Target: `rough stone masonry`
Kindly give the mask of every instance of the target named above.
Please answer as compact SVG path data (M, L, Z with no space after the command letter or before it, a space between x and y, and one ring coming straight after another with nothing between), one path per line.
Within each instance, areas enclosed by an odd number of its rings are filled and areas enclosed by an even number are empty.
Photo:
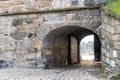
M62 64L60 65L65 64L66 58L67 49L68 43L66 42L67 38L65 36L67 36L74 31L75 33L78 29L82 30L83 29L87 29L93 32L98 35L102 45L101 56L102 54L101 60L103 64L104 67L111 69L119 69L120 67L120 61L119 57L120 51L120 45L119 35L120 37L119 26L120 22L118 20L114 19L109 16L107 16L103 13L101 17L101 11L99 7L89 7L84 6L86 0L34 0L7 0L5 1L0 1L0 53L0 59L2 60L9 61L15 63L21 61L37 58L37 59L43 57L43 55L45 59L51 58L51 61L46 62L50 65L54 65L55 61L59 61L56 63ZM68 33L64 30L61 30L64 32L61 34L50 34L56 36L56 37L47 37L48 34L56 29L58 29L62 27L66 27L66 30L68 29ZM92 4L92 6L97 5L97 1L93 3L89 3L91 4L89 6ZM78 26L77 27L70 29L67 28L71 26L73 26L71 27ZM61 36L61 38L56 39L57 36ZM65 35L63 39L61 35ZM62 33L60 32L58 31L58 33ZM73 2L76 1L78 2ZM83 6L85 7L80 7Z

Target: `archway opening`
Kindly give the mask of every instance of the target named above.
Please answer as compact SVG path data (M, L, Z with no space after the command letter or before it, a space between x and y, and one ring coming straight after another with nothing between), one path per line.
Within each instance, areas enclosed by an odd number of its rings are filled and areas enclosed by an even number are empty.
M43 57L46 59L45 62L44 62L47 67L60 67L64 66L71 65L79 63L81 63L81 59L80 54L81 56L80 49L80 44L79 44L84 37L88 35L94 35L95 39L94 44L96 44L97 42L97 47L99 43L99 47L95 49L96 45L93 46L95 46L94 49L94 56L95 61L99 61L101 59L101 55L100 52L101 54L100 50L102 49L97 49L100 48L101 48L99 37L92 31L78 26L66 26L68 27L64 27L58 28L53 30L47 34L43 41L43 45L42 49ZM96 54L97 52L97 56Z
M79 49L81 54L81 56L80 54L81 60L86 60L90 61L94 60L94 35L89 35L85 37L81 40L80 45L80 49Z
M88 67L96 65L95 64L95 59L94 46L94 35L88 35L86 36L80 41L80 46L79 44L80 48L79 46L80 53L80 57L81 65L84 66L88 66L86 67L90 66Z

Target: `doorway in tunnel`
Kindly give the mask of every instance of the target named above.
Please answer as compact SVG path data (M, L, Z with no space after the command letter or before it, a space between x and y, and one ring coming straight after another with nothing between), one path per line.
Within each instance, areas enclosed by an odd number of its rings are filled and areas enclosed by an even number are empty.
M82 60L86 60L90 61L94 60L94 35L90 35L85 37L81 40L80 45L80 50L79 48L80 51L81 56L80 54L81 61Z
M70 52L70 57L69 61L71 65L75 64L80 63L80 65L87 65L91 66L89 65L96 62L101 62L101 45L98 35L94 33L94 32L90 30L84 29L84 30L79 31L81 32L73 32L75 33L71 34L69 40L70 38L70 47L69 45L70 49L69 48ZM87 61L88 63L88 64L86 63Z
M80 44L81 40L86 36L90 35L94 35L94 61L100 61L101 59L101 46L100 41L98 35L93 32L93 31L86 29L82 27L76 26L65 26L67 27L63 27L57 28L51 31L44 37L42 51L43 57L44 57L46 62L43 63L46 65L48 65L54 67L60 67L64 66L71 65L79 63L81 63L81 59L80 55L81 57L80 48L81 50Z
M86 36L80 41L79 45L79 49L80 51L79 50L80 54L79 52L80 56L80 61L82 66L94 66L99 64L100 65L98 62L96 65L96 61L99 62L101 61L97 61L98 57L99 59L101 55L97 56L95 55L99 53L95 53L95 43L94 39L95 41L94 37L95 39L94 35L88 35ZM99 46L98 44L97 46Z

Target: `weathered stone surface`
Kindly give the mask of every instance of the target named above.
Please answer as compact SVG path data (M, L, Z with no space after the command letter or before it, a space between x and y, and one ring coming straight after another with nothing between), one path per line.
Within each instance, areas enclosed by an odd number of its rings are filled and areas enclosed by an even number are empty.
M26 25L22 25L22 29L25 29L23 30L28 29L36 29L38 26L32 24L28 24Z
M44 18L40 18L38 19L37 19L33 22L39 23L44 22Z
M117 52L116 50L113 50L113 57L118 57Z
M29 16L27 17L33 18L37 17L37 14L31 14L26 16Z
M116 65L119 69L120 65L119 66L120 63L120 59L116 59Z
M103 15L102 19L102 23L106 23L104 24L108 23L109 20L108 16L104 15L104 12L103 14L102 17Z
M115 62L114 60L111 60L111 65L112 67L116 67Z
M16 56L14 52L12 51L6 51L5 53L4 51L2 58L3 56L3 60L9 61L13 61L16 60Z
M120 25L113 26L115 27L114 30L115 28L114 33L120 33Z
M100 22L100 11L99 9L95 9L95 12L93 9L92 11L88 10L81 10L76 12L76 11L63 12L57 13L58 12L52 13L47 13L29 14L10 16L9 19L9 24L4 22L6 21L6 19L2 18L1 19L2 22L1 23L5 28L1 30L3 30L7 28L8 32L9 32L7 36L13 40L8 43L9 46L6 47L6 50L10 50L15 52L18 53L14 56L16 56L16 61L19 61L27 59L34 58L37 56L39 56L40 57L42 52L41 51L42 47L44 47L43 44L43 40L47 34L53 30L54 30L61 27L68 26L79 26L87 28L91 30L92 28L93 30L93 25L98 27L94 28L95 31L99 26L100 25L96 24ZM56 54L54 58L55 58L55 61L52 60L54 59L46 58L51 60L46 60L52 62L50 65L53 65L53 62L54 62L56 66L61 65L66 65L66 59L67 49L68 44L67 40L62 37L57 39L57 36L56 36L54 41L56 42L50 43L47 45L54 44L54 50L53 48L51 53L48 49L47 56L52 56L50 55ZM45 5L49 6L47 2L47 0L44 4L44 1L41 6L44 7L44 5ZM22 8L16 5L18 11L20 9ZM59 5L55 6L58 7L63 6L63 5ZM66 31L64 31L63 34L64 36L66 33ZM36 5L36 9L38 7L39 10L39 6ZM59 32L58 31L55 35L59 34ZM24 2L28 4L30 3L28 2ZM95 16L91 18L92 15L94 15ZM68 7L69 6L65 6L64 4L64 7ZM49 37L50 40L50 38L52 39L52 37ZM59 37L62 35L58 35ZM2 21L3 19L5 20L3 21ZM8 25L8 27L5 26ZM70 2L65 2L68 3ZM19 1L18 3L20 3ZM22 6L21 4L20 6ZM25 7L24 5L23 7ZM50 41L47 42L50 42L51 40Z
M117 63L119 63L119 59L118 56L119 58L118 54L119 56L120 44L120 33L119 35L120 32L119 27L120 21L119 21L115 19L111 16L105 15L103 12L102 21L102 28L101 35L102 33L103 43L102 41L103 48L104 48L106 49L102 52L106 53L105 56L108 57L110 57L108 58L110 59L106 58L106 62L111 64L105 64L105 66L110 67L112 68L110 69L115 69L114 67L118 67L116 68L117 70L118 69L120 65Z
M112 36L112 39L117 42L120 42L120 34L116 34Z
M7 1L3 1L0 3L1 9L0 13L11 13L18 12L16 13L21 12L27 12L25 11L29 12L32 11L47 10L55 9L64 8L78 7L85 6L90 6L97 5L98 3L102 4L104 2L103 0L98 2L98 0L79 0L75 1L69 0L24 0L26 1L20 0L21 1L14 0L11 0Z
M116 49L120 49L120 42L114 42L114 48Z
M16 32L10 33L10 35L11 37L16 40L21 40L28 34L26 32L22 32L19 30L14 31Z
M27 18L27 15L19 15L19 18Z
M110 64L111 63L109 58L106 58L107 65L108 64Z
M120 25L120 21L116 19L115 22L115 26Z
M105 37L111 39L112 38L112 34L109 32L103 29L101 32L102 35L105 39Z
M0 53L2 53L4 51L5 47L1 45L0 46Z
M120 50L119 27L120 22L115 19L112 19L112 17L105 16L101 22L101 17L100 11L99 9L95 9L89 10L90 9L86 9L84 10L77 10L60 12L42 13L23 14L4 17L0 17L0 50L1 52L14 51L13 53L18 53L13 55L16 56L16 59L21 60L27 59L34 58L39 54L39 58L41 53L45 53L41 51L44 46L44 42L48 42L49 44L44 47L49 47L48 45L53 44L55 46L51 45L56 49L51 49L51 51L48 50L47 55L50 56L57 53L56 58L55 56L56 63L59 62L55 65L62 64L60 65L65 64L66 57L65 53L67 53L67 45L68 47L67 41L66 41L69 34L69 30L67 31L68 30L62 32L62 30L57 32L55 34L50 33L50 31L51 32L62 27L77 26L90 30L97 34L98 36L102 35L102 39L100 36L101 41L103 41L102 43L102 47L104 50L102 49L102 53L104 57L105 58L102 58L103 63L107 63L106 65L110 67L116 67L115 59L116 61L117 59L119 63L118 50ZM57 0L49 1L48 1L28 0L24 1L18 1L17 3L13 3L13 7L10 7L11 8L8 12L12 10L14 12L31 11L36 10L34 11L40 10L58 8L63 8L70 7L72 3L68 0L66 2L62 3L62 1L55 1ZM49 33L51 34L49 35L52 35L57 36L52 39L52 37L48 37L48 41L43 41L44 39ZM0 4L5 9L11 5L10 3L7 5ZM60 37L66 34L66 38ZM52 58L49 62L53 62ZM70 5L66 6L65 4L70 4ZM51 39L52 40L54 41L50 43ZM100 27L101 23L102 21L102 27L101 25ZM78 33L76 29L76 34ZM63 33L61 34L59 36L59 33ZM74 31L74 29L70 31ZM48 59L50 59L49 58L45 58ZM57 6L52 6L55 5ZM3 12L2 10L1 13ZM100 32L102 33L97 33Z
M31 18L26 18L24 21L26 22L24 23L31 24L33 23L33 19Z
M11 43L9 42L11 41L7 38L9 37L0 37L0 45L3 45Z
M17 5L19 6L15 6L14 9L15 12L22 12L24 10L25 12L24 8L25 9L23 5Z
M12 23L13 26L17 26L21 24L22 24L22 20L20 19L14 19L13 18Z

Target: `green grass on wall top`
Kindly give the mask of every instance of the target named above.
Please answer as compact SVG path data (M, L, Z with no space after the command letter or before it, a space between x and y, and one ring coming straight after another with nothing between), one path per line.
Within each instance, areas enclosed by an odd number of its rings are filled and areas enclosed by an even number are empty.
M108 11L111 15L118 19L120 19L120 0L114 0L113 2L109 2L103 6L103 9Z

